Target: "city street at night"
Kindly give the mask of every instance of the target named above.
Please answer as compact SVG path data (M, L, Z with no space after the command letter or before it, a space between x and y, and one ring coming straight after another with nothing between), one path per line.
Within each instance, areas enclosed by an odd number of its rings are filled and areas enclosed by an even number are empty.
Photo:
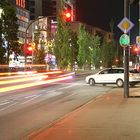
M24 140L30 139L31 140L61 140L65 138L68 140L125 140L130 140L134 139L135 140L139 140L140 135L139 131L139 127L140 119L139 120L140 112L139 106L140 104L140 99L138 96L140 95L140 86L137 87L130 90L132 95L137 97L135 98L124 99L123 96L123 89L119 88L120 89L117 88L113 89L106 94L92 100L85 105L78 109L74 111L68 115L64 117L56 123L51 125L53 127L48 127L41 130L25 138Z
M3 89L3 92L0 93L0 124L1 122L0 129L0 139L4 140L4 139L8 140L15 139L20 139L27 135L29 135L41 129L41 128L50 126L58 120L65 116L76 109L82 106L93 99L104 94L114 88L113 86L101 87L103 86L91 87L84 82L84 76L76 76L72 75L74 79L69 79L69 75L62 74L57 76L60 78L68 77L67 79L59 79L59 81L54 81L49 84L50 79L43 79L43 85L40 84L40 81L33 81L30 76L30 80L27 85L35 85L32 87L25 87L25 82L17 83L15 87L23 87L19 89L8 88L4 86L4 82L0 89ZM25 80L25 79L17 77L15 81L21 79ZM12 87L11 83L8 87ZM4 88L8 90L4 92ZM41 85L35 84L33 83L38 83ZM2 84L2 79L1 77L1 85ZM26 75L26 81L28 80ZM52 79L58 79L53 77ZM34 77L33 75L32 73L32 77Z
M140 61L140 0L76 0L0 0L0 140L93 140L140 140Z

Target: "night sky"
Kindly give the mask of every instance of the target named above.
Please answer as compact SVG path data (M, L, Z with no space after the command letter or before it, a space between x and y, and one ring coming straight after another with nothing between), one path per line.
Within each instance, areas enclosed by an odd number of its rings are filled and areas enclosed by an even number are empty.
M77 18L78 20L82 21L91 25L99 27L105 30L110 30L110 26L109 24L111 20L112 19L113 19L115 24L114 27L114 31L119 34L121 34L122 33L118 27L117 26L122 19L123 19L124 15L124 0L77 0L77 14L76 12ZM138 34L138 4L132 4L131 7L131 16L130 20L136 25L132 28L131 33L132 31L132 36L136 36L134 35Z

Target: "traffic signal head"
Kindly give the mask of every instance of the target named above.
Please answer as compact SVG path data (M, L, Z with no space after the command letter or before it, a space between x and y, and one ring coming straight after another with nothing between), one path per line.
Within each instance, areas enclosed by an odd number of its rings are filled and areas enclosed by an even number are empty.
M66 18L70 18L71 17L71 13L69 12L66 13Z
M73 6L71 4L66 1L64 3L63 13L63 17L66 23L67 21L68 23L73 21Z
M33 47L29 44L25 44L25 46L24 51L26 55L32 55L33 49Z
M32 51L32 46L29 45L27 49L28 51Z
M71 22L72 14L71 16L71 11L70 10L66 10L64 14L65 21L67 22Z
M136 52L138 52L138 47L135 47L134 50Z
M134 54L136 55L140 53L140 51L139 46L138 46L135 44L134 44L131 51L133 55Z

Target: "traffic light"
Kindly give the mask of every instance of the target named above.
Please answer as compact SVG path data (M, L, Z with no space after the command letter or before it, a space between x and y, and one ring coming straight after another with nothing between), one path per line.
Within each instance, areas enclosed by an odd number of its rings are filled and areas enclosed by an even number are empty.
M72 4L71 4L67 1L64 2L64 6L63 13L65 22L69 23L73 21L73 8Z
M135 43L132 48L132 53L136 55L138 55L140 51L139 49L139 45L138 47Z
M71 22L71 15L72 17L71 12L70 10L66 10L64 14L65 18L66 23L67 22Z
M25 44L24 51L26 55L32 55L33 51L33 48L31 44Z
M138 50L138 47L135 47L134 49L134 53L135 51L137 54Z

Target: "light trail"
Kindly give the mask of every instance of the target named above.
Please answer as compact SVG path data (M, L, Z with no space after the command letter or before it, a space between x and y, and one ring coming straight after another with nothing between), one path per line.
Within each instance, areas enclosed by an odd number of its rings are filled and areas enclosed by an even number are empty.
M4 72L0 73L0 76L8 76L16 74L30 74L37 73L37 71L24 71L26 72L23 71L21 72Z
M6 77L0 77L0 80L11 79L16 78L20 78L31 77L36 76L43 75L47 74L45 75L49 74L47 75L52 74L61 74L63 72L61 71L53 71L55 72L50 72L38 73L34 73L30 74L32 73L25 75L27 74L23 75L10 76Z
M75 72L69 72L71 73L67 73L59 76L57 77L62 77L66 76L75 75Z
M44 78L47 78L49 76L45 75L41 75L43 76L30 77L25 77L21 79L17 79L4 81L1 81L0 84L1 85L15 83L25 82L35 80L41 79L40 80Z
M72 76L65 76L67 77L62 77L54 79L52 79L44 81L39 81L35 83L31 83L19 85L12 86L1 88L0 89L0 93L4 93L4 92L16 90L21 89L32 87L41 85L46 84L47 84L60 81L65 80L72 79Z

